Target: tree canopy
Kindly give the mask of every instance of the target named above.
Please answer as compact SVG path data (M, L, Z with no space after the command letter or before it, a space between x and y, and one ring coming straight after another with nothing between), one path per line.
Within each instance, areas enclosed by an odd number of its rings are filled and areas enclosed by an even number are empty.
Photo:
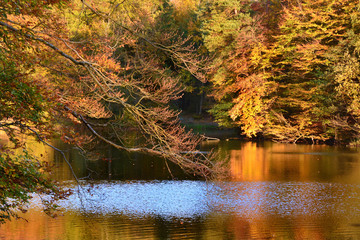
M214 86L214 95L218 102L211 111L219 123L225 126L235 125L241 127L243 133L251 137L262 136L278 141L291 142L305 141L310 142L325 142L331 139L340 142L349 142L357 139L359 135L357 101L358 78L356 73L358 57L356 48L358 19L358 4L354 1L331 1L327 0L309 1L223 1L206 1L203 10L203 32L205 45L210 52L214 52L213 70L210 74L210 80Z
M1 104L1 128L17 148L27 149L25 143L21 141L21 134L32 134L40 141L50 146L49 139L58 137L83 149L89 139L95 137L94 141L102 141L123 151L149 154L174 163L187 171L206 178L212 176L216 167L212 161L197 150L201 137L187 131L180 124L178 118L179 111L171 108L170 103L181 96L182 88L179 78L185 72L203 82L202 61L187 37L178 34L175 29L166 28L160 14L166 2L158 1L72 1L60 0L48 1L36 0L28 1L6 0L1 7L0 28ZM25 186L21 188L11 183L1 185L3 193L12 188L18 189L10 195L1 195L1 202L6 203L10 197L19 202L15 205L3 205L1 211L6 212L8 217L14 215L13 208L20 207L28 201L31 192L49 193L56 199L67 195L45 177L43 164L39 164L27 154L20 157L13 156L8 148L4 147L1 156L5 163L1 166L3 183L12 178L11 172L16 172ZM139 133L140 139L134 142L127 136L129 131ZM18 168L19 158L33 163L24 168ZM87 127L88 133L84 135L79 134L77 128L80 124ZM12 182L16 184L20 181L16 178Z

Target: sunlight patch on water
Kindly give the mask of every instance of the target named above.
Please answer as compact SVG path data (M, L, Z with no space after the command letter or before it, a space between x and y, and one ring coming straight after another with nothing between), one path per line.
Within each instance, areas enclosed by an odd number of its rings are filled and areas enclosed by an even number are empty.
M144 217L149 216L161 216L165 218L177 217L184 218L190 218L206 214L209 210L207 202L207 185L202 182L190 181L159 181L147 182L140 181L127 183L122 182L102 183L96 185L83 193L81 198L74 194L68 201L63 201L60 205L66 209L74 209L90 213L103 214L119 214L140 216Z
M356 185L338 184L311 182L306 183L296 182L228 182L220 183L196 181L136 181L132 182L101 182L93 186L87 185L81 193L81 199L77 193L73 195L67 200L59 203L67 211L77 211L87 213L106 215L107 214L120 214L138 217L145 217L160 216L165 219L176 218L193 218L205 216L214 213L229 213L249 219L260 219L270 215L285 217L306 216L316 217L326 215L353 217L360 214L360 186Z

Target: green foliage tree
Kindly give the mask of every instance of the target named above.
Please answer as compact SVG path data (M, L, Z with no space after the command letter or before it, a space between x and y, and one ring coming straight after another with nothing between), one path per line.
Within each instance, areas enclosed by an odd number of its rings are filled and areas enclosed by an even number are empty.
M21 154L14 154L3 148L0 157L0 224L13 217L18 218L18 211L26 212L26 208L29 200L34 196L28 193L36 193L40 195L46 213L52 216L56 216L56 211L58 206L56 203L57 200L66 198L71 193L70 189L65 191L51 180L45 173L50 171L49 166L45 163L39 161L26 151Z

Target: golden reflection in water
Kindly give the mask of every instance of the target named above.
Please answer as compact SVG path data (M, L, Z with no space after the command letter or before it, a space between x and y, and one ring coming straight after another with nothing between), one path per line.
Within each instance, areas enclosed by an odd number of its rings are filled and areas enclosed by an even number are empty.
M332 227L326 226L326 222L329 225L334 223L328 221L328 219L314 218L307 216L300 217L293 219L286 219L274 216L263 216L263 218L251 220L234 215L230 216L226 215L220 216L213 216L212 219L216 219L216 221L212 220L205 223L207 227L208 227L205 231L202 239L229 239L233 240L252 239L270 239L293 240L302 240L307 239L316 240L339 239L344 239L344 235L337 238L332 235L338 229L342 227L348 227L348 222L344 222L341 226L336 226ZM349 233L348 238L345 239L359 239L354 237L357 235ZM319 226L319 223L324 223L323 226ZM209 227L212 224L213 228Z
M88 222L81 217L69 216L57 220L56 228L53 220L49 220L46 216L35 216L28 218L30 223L16 224L12 227L8 223L6 228L0 226L0 239L45 239L49 240L70 239L72 240L97 239L111 240L116 239L175 239L209 239L213 240L220 239L290 239L301 240L305 239L320 240L329 239L327 227L315 227L311 224L320 222L324 219L310 219L306 217L286 222L282 219L270 217L253 221L236 216L230 217L226 216L223 223L213 218L201 224L201 228L194 229L190 226L185 226L178 224L172 228L167 228L158 224L153 220L148 220L145 225L142 220L130 220L126 218L103 218L96 221L95 218ZM59 227L59 222L63 223ZM171 223L166 224L171 225Z
M336 178L345 182L360 183L360 175L358 174L360 170L359 158L359 154L349 153L338 154L333 152L328 152L328 146L316 145L306 145L284 144L265 143L264 146L254 142L240 142L238 148L229 150L230 160L230 167L232 178L238 181L306 181L331 181Z
M286 219L273 216L265 216L261 219L251 220L235 216L227 217L224 221L223 226L230 235L228 238L220 238L223 239L231 239L235 240L239 239L271 239L294 240L302 240L306 239L313 240L344 239L359 239L360 235L356 231L352 232L349 228L350 223L347 220L336 223L328 220L332 219L305 216L301 216L291 219ZM339 235L335 234L338 230ZM208 240L213 238L204 238Z
M44 213L39 211L31 211L31 214L25 214L21 216L25 219L13 220L6 223L7 224L0 225L0 239L59 239L59 236L64 236L65 229L62 227L56 226L56 228L52 226L53 221L49 221L49 217L44 217ZM56 229L56 232L51 230Z
M51 173L51 178L58 181L65 180L74 180L73 176L70 169L62 155L51 147L46 145L43 143L38 141L33 137L25 136L24 142L26 142L26 149L34 156L41 161L45 161L53 165ZM71 164L73 161L73 156L69 155L72 153L66 149L65 149L64 152L66 158ZM49 141L49 145L50 144L59 148L62 150L62 146L58 147L56 141ZM15 153L21 153L22 149L16 149ZM77 166L73 166L73 168L75 167Z
M233 177L238 180L262 180L267 179L268 175L268 165L265 161L265 157L266 151L264 148L257 148L256 143L248 142L243 145L240 150L230 150L230 160L231 172Z
M38 209L31 209L29 213L22 216L27 220L13 220L2 225L0 225L0 239L33 240L39 239L54 240L70 239L73 240L82 240L86 239L93 240L100 239L104 240L125 239L158 239L156 236L156 226L154 222L148 221L145 225L140 221L134 221L124 217L117 217L113 216L97 218L97 216L86 216L76 213L66 213L65 215L54 218L49 217Z
M25 144L25 149L34 156L41 160L42 161L53 162L54 158L54 149L48 146L47 146L41 142L37 141L36 140L35 138L30 136L24 135L21 140L26 143ZM5 133L0 131L0 145L12 146L12 144L9 140ZM19 148L14 150L16 155L17 154L21 154L23 150L21 149L23 148ZM52 144L51 142L48 143Z

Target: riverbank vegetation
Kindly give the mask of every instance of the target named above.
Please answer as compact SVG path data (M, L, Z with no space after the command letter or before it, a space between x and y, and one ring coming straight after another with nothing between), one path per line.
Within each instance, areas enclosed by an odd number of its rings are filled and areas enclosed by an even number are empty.
M214 1L205 5L203 30L205 47L215 54L215 59L212 63L212 73L210 78L213 85L213 93L218 102L211 111L222 125L239 125L247 136L261 135L278 141L289 142L323 142L331 140L339 142L357 139L359 135L359 101L358 90L359 38L359 16L358 3L354 1L330 1L326 0L304 1L251 1L247 3L236 1Z
M203 138L184 129L178 118L181 110L201 116L209 113L220 126L239 128L242 134L252 137L263 137L284 142L322 143L327 142L347 143L358 139L360 114L359 67L359 4L352 0L261 0L257 1L213 0L208 1L194 0L114 1L86 0L4 0L0 10L0 127L15 147L27 149L19 134L31 134L46 145L51 138L60 138L86 152L88 146L103 142L123 151L149 154L177 164L186 171L206 178L221 173L221 166L196 150ZM3 146L0 159L6 159L0 167L0 183L5 183L10 176L8 161L19 161ZM21 189L10 197L24 203L28 200L21 195L37 190L33 187ZM66 196L43 180L38 186L48 186L50 192L58 196ZM44 172L42 164L32 166L33 171ZM12 168L23 177L26 168ZM14 186L1 184L1 191L6 191ZM8 211L12 206L2 205L0 211ZM35 178L29 177L27 182L32 183ZM0 195L2 200L10 196Z

